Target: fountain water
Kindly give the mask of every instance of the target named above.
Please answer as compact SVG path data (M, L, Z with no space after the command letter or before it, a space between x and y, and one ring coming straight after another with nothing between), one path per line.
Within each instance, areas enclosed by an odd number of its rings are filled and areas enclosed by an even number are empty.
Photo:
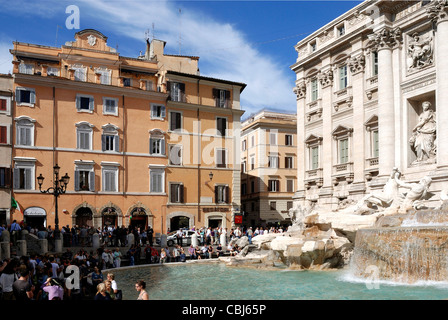
M355 247L350 266L352 274L357 277L370 277L371 266L376 266L379 280L388 280L403 283L414 283L420 281L448 281L448 206L444 205L438 209L414 210L405 215L399 215L394 217L396 225L391 224L392 219L380 219L375 227L371 228L359 229L356 235Z

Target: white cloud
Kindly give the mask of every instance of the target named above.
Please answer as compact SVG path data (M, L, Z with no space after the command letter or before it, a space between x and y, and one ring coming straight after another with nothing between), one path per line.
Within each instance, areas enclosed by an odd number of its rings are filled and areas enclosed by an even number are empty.
M145 30L150 29L155 24L155 37L167 42L166 50L172 53L179 53L178 42L180 34L182 41L180 54L200 56L199 65L202 75L238 82L242 82L248 84L241 97L241 104L247 115L264 108L295 112L295 97L292 91L291 70L282 68L268 56L256 50L242 32L226 22L219 22L201 12L184 10L179 19L179 10L175 3L167 1L127 2L125 6L119 1L91 1L84 0L80 18L84 21L83 15L92 15L106 23L114 33L142 41ZM83 21L83 28L87 27Z

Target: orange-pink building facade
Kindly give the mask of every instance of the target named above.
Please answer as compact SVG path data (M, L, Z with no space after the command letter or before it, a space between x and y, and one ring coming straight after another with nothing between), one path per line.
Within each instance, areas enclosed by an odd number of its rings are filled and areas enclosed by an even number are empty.
M56 214L54 197L40 192L37 178L41 173L45 178L42 191L52 186L54 164L59 164L61 177L66 173L71 177L65 193L59 197L58 206L59 225L126 226L132 225L151 226L159 233L183 227L216 226L231 227L240 206L239 142L240 118L243 113L238 99L246 84L201 76L198 71L198 57L164 55L165 42L157 40L147 43L146 54L137 58L123 57L107 44L107 37L92 28L75 33L75 41L67 43L60 48L16 42L12 51L15 100L13 119L13 193L23 212L23 216L16 210L11 213L10 219L25 220L27 224L53 226Z

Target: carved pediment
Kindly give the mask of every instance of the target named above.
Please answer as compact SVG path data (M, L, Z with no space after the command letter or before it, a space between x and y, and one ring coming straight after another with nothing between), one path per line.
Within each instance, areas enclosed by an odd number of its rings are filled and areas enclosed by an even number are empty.
M347 135L348 136L350 136L353 131L353 128L346 127L342 125L338 125L332 132L332 136L335 138L336 138Z
M319 136L312 134L310 134L305 140L306 145L309 147L310 145L321 144L321 142L323 138Z

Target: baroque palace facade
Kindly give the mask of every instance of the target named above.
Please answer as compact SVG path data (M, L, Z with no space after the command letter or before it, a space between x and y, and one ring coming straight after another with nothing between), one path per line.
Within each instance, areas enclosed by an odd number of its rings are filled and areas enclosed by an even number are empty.
M426 175L433 179L430 189L433 194L430 201L439 204L438 192L446 188L448 177L448 97L448 1L388 1L376 0L363 2L305 38L295 46L298 58L291 68L296 74L296 86L298 126L297 131L298 146L297 189L294 197L296 205L305 206L315 204L333 210L352 202L373 191L383 188L394 167L401 171L404 179L410 182L417 182Z
M55 197L40 192L37 178L42 174L45 179L42 185L42 191L53 185L53 165L60 166L60 177L66 173L71 177L66 193L59 197L59 225L122 226L137 225L143 227L150 225L158 232L193 226L219 226L230 228L234 222L234 214L239 212L240 202L239 132L241 115L240 96L246 85L242 83L200 76L197 57L164 54L165 42L155 39L147 43L146 53L137 58L123 57L107 44L107 37L96 30L88 29L75 33L75 39L60 47L54 47L16 42L11 52L13 56L13 84L15 96L11 139L14 143L12 158L14 198L18 201L24 215L17 211L11 213L8 221L15 219L36 225L55 226Z

